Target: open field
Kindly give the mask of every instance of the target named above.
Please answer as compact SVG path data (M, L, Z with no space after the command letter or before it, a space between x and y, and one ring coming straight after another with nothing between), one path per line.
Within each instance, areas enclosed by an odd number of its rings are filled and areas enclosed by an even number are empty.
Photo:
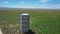
M20 21L20 14L25 13L31 14L30 15L30 29L34 32L36 33L34 34L60 34L60 10L0 10L0 28L1 28L3 33L6 34L19 34L19 29L20 25L19 27Z

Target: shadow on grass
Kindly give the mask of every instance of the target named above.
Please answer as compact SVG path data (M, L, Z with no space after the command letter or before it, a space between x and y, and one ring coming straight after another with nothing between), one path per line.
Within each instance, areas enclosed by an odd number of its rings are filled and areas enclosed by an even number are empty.
M25 34L34 34L36 33L32 32L32 30L27 31L29 32L22 33Z

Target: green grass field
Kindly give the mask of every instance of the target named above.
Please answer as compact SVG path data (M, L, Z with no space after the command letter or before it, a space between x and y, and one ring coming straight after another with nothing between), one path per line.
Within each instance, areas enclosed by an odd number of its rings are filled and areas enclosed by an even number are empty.
M31 14L30 15L30 29L34 32L36 33L34 34L60 34L60 10L0 10L0 26L4 34L19 34L19 29L20 25L19 27L20 21L20 14L25 13Z

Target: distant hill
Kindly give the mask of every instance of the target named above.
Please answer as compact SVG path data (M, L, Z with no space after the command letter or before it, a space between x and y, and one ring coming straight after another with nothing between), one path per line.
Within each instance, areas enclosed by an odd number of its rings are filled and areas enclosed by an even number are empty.
M0 7L0 10L60 10L60 9L47 9L35 8L16 8L4 7Z
M12 8L4 7L0 7L0 10L15 10L19 8Z

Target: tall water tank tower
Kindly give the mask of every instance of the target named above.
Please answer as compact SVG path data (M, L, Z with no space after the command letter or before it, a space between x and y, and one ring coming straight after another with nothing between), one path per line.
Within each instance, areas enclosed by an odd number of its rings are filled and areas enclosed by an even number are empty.
M23 33L30 31L29 30L29 23L30 19L29 21L30 15L26 13L24 13L20 15L20 32Z

